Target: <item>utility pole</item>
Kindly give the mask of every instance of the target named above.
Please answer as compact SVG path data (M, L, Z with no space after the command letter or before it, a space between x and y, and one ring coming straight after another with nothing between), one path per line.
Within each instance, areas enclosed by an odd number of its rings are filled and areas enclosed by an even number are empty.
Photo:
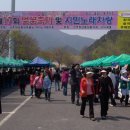
M8 57L10 58L14 58L14 44L11 37L11 30L9 30L9 50ZM11 13L13 14L15 11L15 0L11 0Z

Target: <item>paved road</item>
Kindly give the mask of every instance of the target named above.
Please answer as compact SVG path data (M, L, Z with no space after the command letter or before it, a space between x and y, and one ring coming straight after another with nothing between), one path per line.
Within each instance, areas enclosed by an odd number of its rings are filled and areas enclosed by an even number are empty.
M92 121L87 118L81 118L79 114L80 108L81 107L74 105L76 104L71 104L70 99L70 88L69 91L68 96L64 96L62 95L62 91L58 92L55 92L53 88L52 91L52 95L51 102L49 102L44 99L44 95L42 95L42 99L31 98L28 96L20 96L18 90L14 91L8 95L4 94L6 95L2 98L2 104L4 113L0 116L0 130L129 130L130 128L130 107L119 106L121 105L119 103L117 107L110 107L109 110L108 115L108 119L106 120L101 120L100 115L100 107L99 103L94 105L95 111L95 116L97 120L96 121ZM86 111L86 116L88 116L88 106L87 104ZM28 95L29 93L29 87L28 90L26 94Z

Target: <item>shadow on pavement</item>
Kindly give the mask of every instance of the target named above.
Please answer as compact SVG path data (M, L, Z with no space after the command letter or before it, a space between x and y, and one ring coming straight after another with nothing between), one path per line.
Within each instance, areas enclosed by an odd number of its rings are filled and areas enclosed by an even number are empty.
M65 102L67 100L63 100L51 99L51 102Z
M117 121L124 120L128 120L129 122L130 118L129 117L119 116L108 116L106 120L107 121L108 120ZM97 122L99 122L103 120L99 117L96 118Z
M14 92L18 90L19 89L18 86L14 86L12 87L8 87L2 88L1 92L2 90L2 96L0 97L5 97Z

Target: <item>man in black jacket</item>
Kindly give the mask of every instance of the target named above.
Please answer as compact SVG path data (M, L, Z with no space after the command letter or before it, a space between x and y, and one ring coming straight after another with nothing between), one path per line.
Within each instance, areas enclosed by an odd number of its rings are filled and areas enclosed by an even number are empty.
M71 78L71 100L73 105L75 101L75 95L76 93L77 100L76 101L76 105L80 106L79 105L79 99L80 85L80 81L82 77L82 75L79 68L79 64L75 64L77 65L73 65L71 71L70 70Z
M99 93L101 108L101 117L102 119L106 119L108 108L108 103L110 94L112 94L114 90L113 88L113 84L111 78L107 75L107 71L105 70L103 70L101 71L102 75L99 79L98 91Z
M25 96L25 89L27 82L27 76L25 70L21 70L20 73L19 77L19 81L20 93L21 95Z
M58 91L56 90L60 91L60 81L61 79L60 74L58 68L54 74L53 78L55 83L55 91Z

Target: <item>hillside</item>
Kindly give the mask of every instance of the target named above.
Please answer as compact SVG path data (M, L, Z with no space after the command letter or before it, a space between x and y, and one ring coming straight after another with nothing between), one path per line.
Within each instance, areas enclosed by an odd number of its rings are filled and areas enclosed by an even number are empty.
M113 31L109 31L106 35L102 36L99 40L97 40L90 46L85 50L89 53L88 54L87 58L90 59L94 59L96 58L105 56L110 55L118 55L122 53L130 53L130 31L126 31L112 30Z
M69 48L68 50L72 50L76 51L76 50L78 51L74 53L79 53L80 50L86 46L90 46L95 40L90 38L78 36L79 35L70 35L62 32L58 30L24 30L24 32L28 34L37 40L38 42L39 47L44 50L47 50L51 48L61 47L65 47L66 49Z

